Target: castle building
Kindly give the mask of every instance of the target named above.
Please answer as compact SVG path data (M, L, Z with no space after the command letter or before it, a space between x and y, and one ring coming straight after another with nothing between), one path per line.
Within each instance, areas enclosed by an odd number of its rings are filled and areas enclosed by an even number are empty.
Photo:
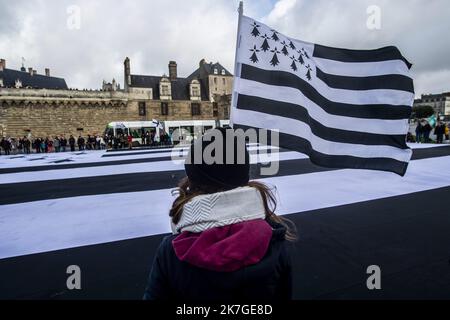
M65 79L50 76L50 69L45 69L45 75L40 75L30 67L27 72L23 66L21 70L6 69L6 60L0 59L0 136L20 137L26 135L34 137L41 137L61 135L73 135L102 134L109 122L144 121L155 119L160 121L195 120L229 120L229 114L233 76L219 63L208 63L203 59L196 70L186 78L178 77L176 61L169 62L168 70L169 75L156 76L131 74L131 61L127 57L124 62L124 89L114 80L110 83L103 82L101 90L86 90L68 89Z
M177 63L174 61L170 61L168 67L169 75L157 76L131 74L130 59L126 58L124 62L124 67L125 91L128 92L133 99L132 103L136 104L140 114L146 120L157 119L161 121L170 120L216 120L229 118L229 107L224 109L223 101L227 95L231 95L232 90L233 78L232 74L228 71L219 63L207 63L203 58L199 64L199 68L186 78L178 77L177 70Z
M423 94L420 99L416 99L414 102L414 106L431 106L436 114L437 115L446 116L450 116L450 91L445 93L437 94Z

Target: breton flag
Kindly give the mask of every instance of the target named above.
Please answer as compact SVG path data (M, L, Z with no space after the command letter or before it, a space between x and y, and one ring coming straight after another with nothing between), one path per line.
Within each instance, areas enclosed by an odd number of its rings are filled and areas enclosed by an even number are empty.
M392 46L374 50L353 50L333 48L293 39L262 23L240 14L236 54L235 77L231 117L231 121L235 128L259 128L279 131L280 146L307 154L312 162L323 167L369 169L389 171L404 176L412 153L405 142L414 96L413 81L409 73L411 65L402 55L398 49Z

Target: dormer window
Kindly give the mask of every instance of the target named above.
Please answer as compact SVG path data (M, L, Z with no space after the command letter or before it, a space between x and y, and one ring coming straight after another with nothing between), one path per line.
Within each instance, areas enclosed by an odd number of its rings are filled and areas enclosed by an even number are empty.
M171 83L168 79L167 77L163 77L160 81L159 89L160 91L160 99L165 100L171 100Z
M222 75L226 75L226 73L224 69L222 69L221 73Z
M197 80L192 80L190 84L190 96L191 100L200 100L201 92L200 86L200 82Z
M4 79L0 78L0 87L3 87L4 85L3 80Z
M161 85L161 95L166 96L170 95L169 94L169 86L167 85Z
M218 69L216 68L214 68L214 74L217 75L218 73Z

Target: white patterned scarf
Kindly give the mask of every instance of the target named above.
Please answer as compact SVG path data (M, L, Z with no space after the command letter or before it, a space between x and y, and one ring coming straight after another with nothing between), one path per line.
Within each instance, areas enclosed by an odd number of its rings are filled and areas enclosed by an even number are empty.
M252 187L241 187L229 191L197 196L187 203L184 206L180 221L175 226L172 222L172 229L174 235L185 231L199 233L212 228L225 226L251 220L261 219L265 219L265 211L262 198L260 192L256 189Z

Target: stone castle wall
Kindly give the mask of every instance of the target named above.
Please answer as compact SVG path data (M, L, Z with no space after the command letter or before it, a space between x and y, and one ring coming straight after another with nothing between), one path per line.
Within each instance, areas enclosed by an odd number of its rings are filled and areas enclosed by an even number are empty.
M220 104L218 117L213 116L213 102L201 102L201 116L192 116L191 109L191 101L167 101L170 113L166 116L161 115L161 101L148 99L142 100L140 96L135 96L131 93L123 91L108 92L104 91L81 91L63 90L29 89L0 88L0 136L21 137L31 133L32 137L43 137L61 135L73 135L102 134L108 123L115 121L142 121L156 119L160 121L169 120L213 120L224 119L223 116L227 114L221 108L230 108L225 104ZM145 102L146 112L145 116L139 115L139 102Z

